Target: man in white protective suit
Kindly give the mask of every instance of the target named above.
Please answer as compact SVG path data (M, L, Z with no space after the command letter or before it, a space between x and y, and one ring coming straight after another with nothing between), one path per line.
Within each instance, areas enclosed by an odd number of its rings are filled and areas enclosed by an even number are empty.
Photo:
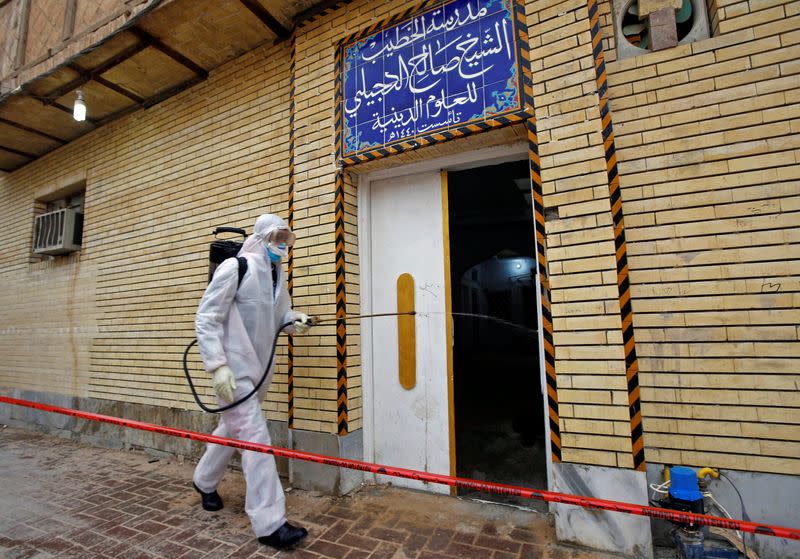
M311 325L307 315L292 310L281 262L294 242L295 236L284 221L276 215L266 214L257 218L253 234L247 238L238 254L247 259L247 269L239 285L239 264L236 258L229 258L219 265L200 302L195 321L198 344L206 370L213 374L213 387L221 404L227 404L239 399L251 391L261 378L269 362L277 330L284 324L291 323L285 330L289 333L304 334ZM245 508L259 542L278 549L291 548L307 535L306 529L293 526L286 521L284 495L273 455L243 450L241 462L246 485L246 499ZM218 427L213 431L214 435L270 445L270 436L261 409L261 403L268 389L273 373L271 369L258 393L237 406L222 412ZM211 511L221 510L223 503L216 490L235 448L209 444L194 473L194 486L201 496L203 509Z

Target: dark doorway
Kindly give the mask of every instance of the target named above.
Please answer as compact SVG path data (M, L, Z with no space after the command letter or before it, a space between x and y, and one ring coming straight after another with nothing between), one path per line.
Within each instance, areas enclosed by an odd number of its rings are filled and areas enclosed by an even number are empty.
M452 302L454 331L454 386L457 475L536 488L547 488L543 415L543 397L541 391L537 326L535 241L532 214L528 161L515 162L448 173ZM509 503L544 510L544 503L520 498L459 490L459 495ZM498 320L460 315L456 313L487 315Z

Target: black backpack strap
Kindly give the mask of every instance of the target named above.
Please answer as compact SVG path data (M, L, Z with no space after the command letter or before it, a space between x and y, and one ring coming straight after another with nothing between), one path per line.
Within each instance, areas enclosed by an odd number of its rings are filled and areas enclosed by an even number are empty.
M241 283L246 273L248 268L248 263L246 258L242 256L236 257L238 264L238 279L237 290Z

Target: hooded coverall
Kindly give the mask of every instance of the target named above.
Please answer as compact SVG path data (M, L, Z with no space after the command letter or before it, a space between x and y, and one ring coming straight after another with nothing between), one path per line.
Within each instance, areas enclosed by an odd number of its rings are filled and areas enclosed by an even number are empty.
M268 364L276 331L283 324L294 321L297 315L291 308L286 281L279 261L275 264L277 280L273 289L273 265L266 256L264 246L272 231L279 228L289 229L279 216L267 214L258 218L252 235L246 241L238 254L247 258L248 268L238 288L238 263L232 258L226 260L216 270L199 305L195 321L198 344L207 371L212 372L224 364L232 369L236 384L234 395L236 401L249 392L258 383ZM250 451L242 451L242 467L246 485L246 499L245 508L257 537L270 535L285 522L285 500L273 455ZM273 375L274 366L258 393L238 406L222 412L219 423L213 434L268 445L272 442L260 407ZM208 493L215 491L223 476L227 465L235 449L210 443L195 470L193 481L201 491ZM293 334L294 328L289 326L286 331ZM219 400L220 405L227 403Z

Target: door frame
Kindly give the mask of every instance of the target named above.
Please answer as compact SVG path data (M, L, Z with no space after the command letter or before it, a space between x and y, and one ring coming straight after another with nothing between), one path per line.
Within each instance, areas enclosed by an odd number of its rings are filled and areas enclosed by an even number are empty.
M446 181L446 172L462 170L528 159L529 147L527 142L481 149L407 164L358 175L358 231L361 314L373 313L372 296L372 278L370 273L372 261L371 224L371 182L379 180L426 172L441 171L443 181ZM363 444L364 460L375 462L375 431L373 401L374 397L373 344L371 320L361 320L361 359L363 422ZM553 488L552 457L547 448L547 443L550 439L549 412L546 398L547 384L544 363L544 346L541 310L541 290L536 288L540 371L541 403L544 409L545 451L548 490ZM448 404L451 475L455 475L455 439L452 382L449 382ZM443 183L443 212L448 212L447 193L447 182ZM448 379L453 379L452 359L448 359ZM376 482L376 474L365 474L366 479ZM449 261L442 264L446 266L445 275L449 279ZM449 245L445 247L445 259L449 259ZM443 233L445 241L449 243L449 231ZM445 215L442 223L449 224L449 215ZM537 266L537 280L541 282ZM532 224L535 217L531 211Z

